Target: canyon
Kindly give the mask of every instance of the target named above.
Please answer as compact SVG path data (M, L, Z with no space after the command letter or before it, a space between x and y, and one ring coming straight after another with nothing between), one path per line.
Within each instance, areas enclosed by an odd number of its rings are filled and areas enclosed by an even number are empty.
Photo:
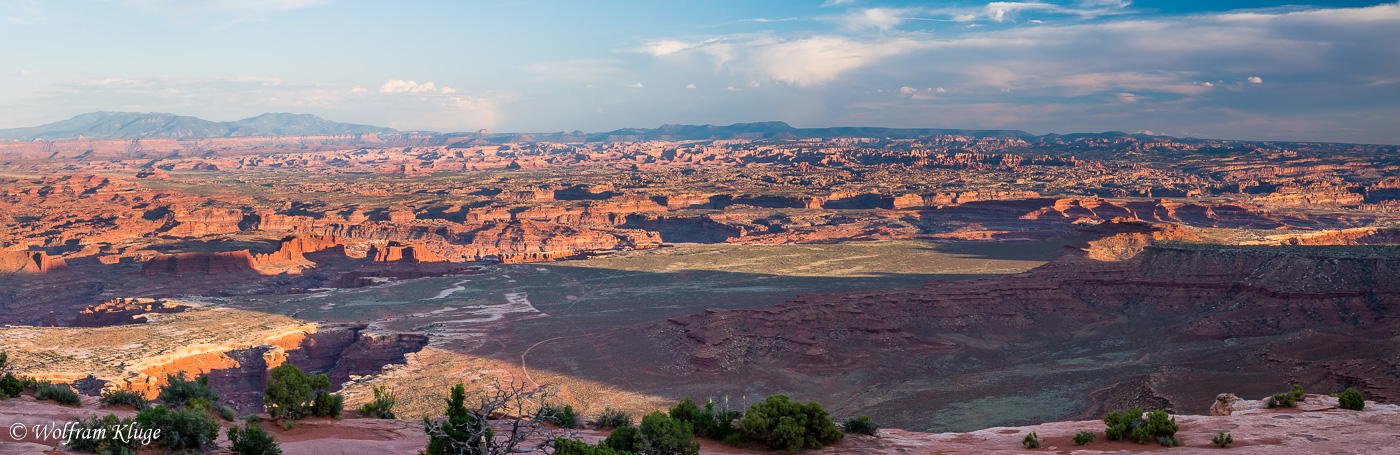
M153 395L167 374L203 375L241 413L259 413L267 370L284 363L327 374L351 407L365 401L374 385L398 390L405 417L437 415L450 382L521 378L559 387L585 414L611 407L643 414L687 397L730 399L738 408L776 392L821 402L837 416L870 414L891 429L887 441L859 447L877 454L876 444L922 444L969 436L924 435L1091 419L1133 405L1201 415L1220 391L1260 397L1296 383L1327 393L1352 386L1381 404L1400 400L1399 252L1400 150L1394 146L1206 140L1123 134L1040 136L1005 131L793 129L785 125L753 124L551 135L372 132L270 136L104 138L0 143L0 324L0 337L18 372L58 382L81 383L85 394L116 387Z

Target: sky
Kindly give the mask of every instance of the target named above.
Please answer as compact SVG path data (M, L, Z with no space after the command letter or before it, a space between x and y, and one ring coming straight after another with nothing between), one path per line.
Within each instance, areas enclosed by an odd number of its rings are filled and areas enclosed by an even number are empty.
M40 125L92 111L165 112L227 122L268 112L310 113L336 121L387 126L404 130L521 132L598 131L669 124L724 124L781 120L798 127L871 126L1026 130L1035 134L1118 131L1210 138L1400 144L1400 3L1342 1L1305 4L1251 0L1039 0L1016 2L835 0L786 1L716 0L491 0L417 1L323 0L0 0L0 128Z

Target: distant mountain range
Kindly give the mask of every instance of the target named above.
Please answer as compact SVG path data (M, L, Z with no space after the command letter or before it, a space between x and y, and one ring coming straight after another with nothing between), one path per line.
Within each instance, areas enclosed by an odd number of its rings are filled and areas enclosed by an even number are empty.
M34 127L0 129L0 140L19 140L124 139L155 138L188 139L283 135L288 136L367 133L398 133L394 129L365 125L332 122L310 114L270 113L232 122L215 122L193 117L162 113L96 112L77 116L67 120ZM445 137L472 137L492 143L519 142L594 142L750 139L869 138L905 139L940 135L952 135L974 138L1022 139L1026 141L1071 140L1082 137L1151 139L1163 136L1116 132L1036 135L1021 130L984 130L917 128L854 127L796 128L782 122L757 122L726 125L663 125L655 129L628 128L599 133L569 132L545 133L451 133Z
M394 129L364 125L333 122L308 114L269 113L241 120L228 122L215 122L193 117L162 113L104 112L87 113L66 120L35 127L0 129L0 140L69 140L81 137L88 139L123 139L156 138L187 139L282 135L309 135L375 133L396 133Z

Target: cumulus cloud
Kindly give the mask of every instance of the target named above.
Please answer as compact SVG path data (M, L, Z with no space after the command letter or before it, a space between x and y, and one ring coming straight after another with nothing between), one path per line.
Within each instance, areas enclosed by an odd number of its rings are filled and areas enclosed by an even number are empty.
M378 91L381 93L411 93L434 92L438 91L434 83L430 81L422 84L417 83L411 80L407 81L395 79L390 79L382 84Z
M630 88L644 88L643 84L639 82L638 82L627 85Z
M1247 79L1248 82L1254 84L1262 84L1263 82L1262 78L1257 76L1252 76L1248 78Z
M882 31L890 30L907 20L904 15L913 11L908 9L874 8L869 8L848 14L844 19L846 27L857 30L866 29L876 29Z
M692 83L685 85L684 88L689 89L695 89L696 87L697 86L693 83Z
M907 94L905 95L916 93L917 89L907 86L902 86L899 90L901 94Z

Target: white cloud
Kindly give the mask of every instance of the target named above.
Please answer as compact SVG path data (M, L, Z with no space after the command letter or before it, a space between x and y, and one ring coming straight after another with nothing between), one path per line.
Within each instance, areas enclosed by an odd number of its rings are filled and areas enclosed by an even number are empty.
M797 86L809 86L831 81L843 73L870 65L883 58L908 52L922 46L919 42L902 39L885 40L872 42L857 41L837 36L820 36L798 40L777 42L759 47L752 59L758 70L773 80Z
M938 93L946 93L947 91L942 87L938 87L935 91Z
M689 89L695 89L696 87L697 86L693 83L692 83L685 85L684 88Z
M351 94L352 93L364 93L368 91L364 88L359 86L356 86L350 89Z
M266 86L277 86L282 84L283 80L279 78L243 75L231 77L230 81L239 82L257 83Z
M903 86L899 88L900 93L908 95L909 94L913 94L917 92L917 89L907 86Z
M771 19L760 17L759 18L747 19L741 19L735 22L744 22L767 23L779 22L796 21L801 19L796 17L791 17L775 19Z
M638 82L628 85L628 87L633 88L644 88L643 84L639 82Z
M422 84L417 83L411 80L407 81L395 79L391 79L383 83L378 91L381 93L412 93L433 92L438 91L433 82L429 81Z
M906 20L903 16L912 11L905 9L877 8L870 8L848 14L844 19L845 25L849 28L857 30L866 29L874 29L885 31L894 28Z
M691 43L673 40L659 40L646 43L636 51L655 56L663 56L675 54L699 46L704 43Z
M1263 82L1262 78L1261 78L1257 76L1253 76L1248 78L1247 79L1248 82L1254 84L1262 84Z
M824 8L828 7L854 3L855 0L827 0L820 6Z

